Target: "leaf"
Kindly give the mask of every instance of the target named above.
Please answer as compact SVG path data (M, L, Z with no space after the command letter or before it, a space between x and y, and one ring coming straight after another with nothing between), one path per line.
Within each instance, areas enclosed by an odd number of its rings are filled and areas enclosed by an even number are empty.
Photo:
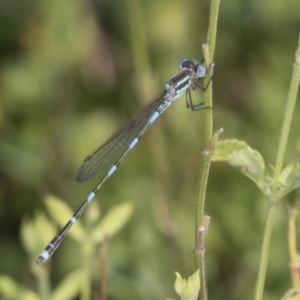
M224 161L227 156L231 154L235 151L245 150L249 147L248 146L244 141L240 141L236 139L234 139L228 140L230 139L226 140L218 141L216 150L213 156L212 160L215 161Z
M34 254L37 248L38 243L38 239L36 231L34 226L34 222L28 218L26 217L24 218L23 218L21 226L21 233L20 231L21 236L21 240L24 247L26 251L30 254Z
M290 164L283 169L279 177L280 184L278 192L279 193L281 198L293 190L299 187L300 187L300 164Z
M213 161L223 161L242 172L246 176L257 184L263 176L265 168L264 160L259 152L249 147L245 142L234 139L230 140L218 141L216 151L212 158Z
M7 276L0 276L0 295L2 295L6 298L16 300L39 300L39 298L37 294L36 294L32 291L27 289L18 283L17 283Z
M298 300L299 298L299 290L295 289L297 288L292 288L290 289L289 289L281 299L282 300Z
M271 165L265 168L264 160L259 152L250 148L245 142L233 139L231 140L226 140L218 142L216 151L212 158L213 161L223 161L239 170L254 182L266 196L270 196L272 193L272 187L274 183L274 167ZM300 187L300 164L291 164L283 169L279 177L279 183L276 197L280 199L296 188Z
M35 219L31 220L28 218L23 218L21 228L21 237L22 243L24 247L28 253L35 256L40 251L42 247L46 245L49 241L56 234L56 230L53 224L46 218L45 214L39 212L35 214Z
M82 270L78 270L73 272L66 276L56 289L54 291L51 297L51 300L63 300L74 299L75 297L80 291L82 287L82 279L84 275Z
M116 206L112 209L110 211L99 223L93 230L91 234L91 236L94 242L99 243L103 241L106 237L112 237L115 233L121 229L128 220L132 212L133 208L132 204L130 202L126 202L118 206Z
M181 297L181 300L196 300L198 297L199 292L200 288L200 284L199 271L198 269L194 274L189 277L187 281L181 277L180 273L175 272L177 279L176 277L175 285L174 285L176 293Z
M50 195L48 195L45 199L45 203L48 211L52 218L62 227L69 221L71 217L74 213L68 205L64 202L58 198ZM68 235L73 237L74 239L78 241L82 241L83 240L85 236L85 232L80 222L80 220L77 220L75 224L73 225L71 230L69 231Z

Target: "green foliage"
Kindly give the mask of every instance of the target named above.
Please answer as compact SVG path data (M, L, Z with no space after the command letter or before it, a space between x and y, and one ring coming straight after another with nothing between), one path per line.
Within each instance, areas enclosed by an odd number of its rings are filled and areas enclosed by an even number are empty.
M63 300L74 299L74 297L82 292L86 274L83 264L81 269L67 274L60 283L53 291L47 290L42 282L49 284L48 270L42 266L36 265L35 260L43 247L52 239L56 232L52 223L41 213L37 213L33 220L26 218L23 220L21 228L21 237L23 246L31 260L31 271L41 285L41 294L39 295L19 284L8 276L0 276L0 294L10 299L18 299L25 300L46 298L52 300ZM80 220L73 226L68 236L71 237L82 245L82 256L88 260L90 255L93 255L99 245L106 242L125 226L132 212L133 207L131 203L127 202L114 207L102 220L98 221L99 215L94 212L98 210L94 204L93 211L89 213L89 225L85 230ZM65 225L66 220L74 213L63 201L53 196L49 195L45 197L46 207L50 216L61 226Z
M81 270L78 271L70 272L61 282L56 288L51 296L51 300L65 300L74 299L75 296L79 294L81 288L82 278L83 275Z
M0 276L0 294L8 299L19 300L38 300L39 298L37 294L32 291L29 290L19 284L18 284L13 280L7 276L1 275L3 276Z
M186 280L181 277L181 276L178 272L174 273L176 274L176 278L175 285L174 285L176 293L179 295L181 300L196 300L198 297L200 286L199 274L199 270L198 270ZM166 299L169 300L173 300L171 299Z
M73 299L79 292L81 287L82 277L82 271L77 271L68 274L57 287L53 292L53 294L47 299L52 300L66 300ZM34 300L41 299L38 294L18 284L13 280L7 276L0 276L0 291L1 295L2 295L8 299L25 300Z
M214 161L222 161L235 168L238 170L254 182L266 196L271 196L271 188L274 183L274 167L270 164L266 169L264 160L260 153L250 147L243 141L234 139L232 140L225 140L218 142L216 151L212 159ZM285 167L282 171L279 178L279 186L277 192L277 197L282 198L292 191L300 186L300 164L292 164Z
M42 267L34 264L38 254L57 232L52 220L61 227L97 183L99 178L79 186L75 181L78 167L86 155L95 149L151 99L163 90L166 82L179 71L177 62L182 56L202 60L201 46L206 40L209 21L209 3L196 1L69 1L18 1L2 0L0 4L0 272L0 297L8 299L75 299L87 290L98 291L103 275L101 267L107 264L107 299L164 299L173 292L172 275L175 269L182 274L192 274L194 270L192 250L194 246L194 202L197 176L204 137L204 111L193 113L185 110L184 98L178 100L154 125L99 192L97 200L72 229L53 258ZM298 204L300 141L298 132L300 111L296 106L284 158L285 167L276 176L275 159L286 97L299 30L300 11L295 0L281 1L247 2L231 0L221 2L218 31L214 60L216 65L212 85L214 101L214 128L225 128L213 159L228 163L254 182L266 197L288 198L279 202L272 236L264 300L278 299L291 284L288 267L286 202ZM219 163L214 163L209 174L205 210L211 216L211 224L207 235L206 252L209 299L251 299L258 267L266 206L259 191L242 176ZM109 245L106 263L99 263L98 247L102 249L117 232ZM197 89L192 94L194 102L203 103L202 92ZM41 199L45 199L46 210L51 219L41 212ZM98 200L104 217L99 221Z

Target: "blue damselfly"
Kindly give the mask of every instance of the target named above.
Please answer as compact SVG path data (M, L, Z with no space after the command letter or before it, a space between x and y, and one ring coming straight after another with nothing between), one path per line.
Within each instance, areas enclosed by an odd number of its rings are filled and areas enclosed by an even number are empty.
M89 195L83 203L67 223L61 230L52 240L41 253L37 260L38 264L42 263L50 257L58 247L72 226L86 209L86 207L95 196L106 180L114 173L130 150L135 146L150 126L163 111L175 100L186 93L186 104L188 109L195 110L199 109L199 105L193 105L192 101L190 88L194 89L198 87L205 90L209 83L204 87L199 84L199 80L212 75L214 64L206 68L204 62L198 62L183 58L180 62L181 73L171 79L165 86L163 92L156 97L136 115L133 119L114 134L103 144L84 160L78 172L77 181L82 182L87 180L111 165L111 167L104 177Z

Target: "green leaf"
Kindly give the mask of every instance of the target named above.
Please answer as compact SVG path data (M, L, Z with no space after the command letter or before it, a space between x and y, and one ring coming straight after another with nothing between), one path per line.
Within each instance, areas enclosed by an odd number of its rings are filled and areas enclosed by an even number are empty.
M91 236L94 242L99 243L103 241L106 237L112 237L115 233L121 229L128 220L132 212L133 208L132 204L130 202L126 202L122 204L111 209L109 213L103 218L93 230L91 234Z
M215 154L213 155L212 160L217 161L223 161L239 170L254 182L266 196L270 196L272 192L272 187L274 183L274 168L271 164L265 168L264 160L258 151L251 149L245 142L232 139L234 140L226 140L218 142ZM279 184L276 196L280 199L296 188L300 187L300 164L291 164L283 169L279 177Z
M12 280L10 277L6 276L0 276L0 295L4 296L6 298L13 300L39 300L39 298L37 294L36 294L32 291L25 288L21 285Z
M84 275L81 269L73 272L66 276L56 289L54 291L51 297L51 300L63 300L74 299L76 295L78 295L81 289L82 285L82 279Z
M265 168L264 160L259 152L249 147L245 142L234 139L230 140L224 140L217 143L216 151L212 158L213 161L223 161L242 172L246 176L257 184L263 176Z
M218 141L215 153L214 154L212 160L217 161L222 161L226 160L226 157L233 153L233 152L243 150L247 150L248 146L244 141L240 141L236 139L233 139L229 140L224 140Z
M24 217L26 218L23 218L21 226L21 233L20 231L21 239L22 243L25 249L29 254L33 254L35 253L39 243L38 242L38 238L37 233L35 229L33 220L28 219L30 218Z
M45 197L45 203L48 211L52 218L62 227L64 226L74 213L68 205L64 202L56 197L49 195ZM86 235L84 230L80 222L80 220L77 220L75 224L72 227L68 234L68 235L72 237L76 240L78 241L82 241Z
M281 198L293 190L299 187L300 187L300 164L290 164L283 169L279 177L280 184L278 192Z
M181 300L196 300L198 297L199 292L200 288L200 284L199 271L198 269L194 274L189 277L187 281L181 277L180 273L175 272L177 279L176 277L175 285L174 285L176 293L181 297Z
M295 289L297 288L292 288L290 289L289 289L281 299L282 300L298 300L299 298L299 290Z
M21 228L21 233L20 233L23 246L29 254L36 256L36 255L49 241L54 236L57 231L52 223L46 218L45 214L39 212L35 214L35 218L31 220L28 218L23 218Z

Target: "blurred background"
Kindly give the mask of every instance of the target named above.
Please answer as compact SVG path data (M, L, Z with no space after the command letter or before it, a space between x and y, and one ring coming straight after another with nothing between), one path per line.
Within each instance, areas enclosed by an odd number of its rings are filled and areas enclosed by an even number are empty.
M131 118L142 107L164 88L165 83L180 71L178 61L184 57L202 60L201 46L206 40L210 2L191 0L129 0L125 1L91 0L60 1L0 0L0 273L33 290L37 289L32 271L32 259L25 250L19 234L25 218L33 220L38 212L45 212L44 200L46 195L51 194L61 199L75 210L101 178L101 174L83 184L76 183L77 170L84 158ZM193 112L186 109L185 100L182 96L158 119L116 172L104 185L95 200L104 215L117 205L130 201L134 209L128 222L109 242L107 258L107 286L109 299L154 299L177 298L174 290L175 270L186 278L194 272L193 258L195 197L203 140L203 111ZM274 164L285 103L299 34L300 6L298 1L230 1L221 1L214 61L216 65L213 80L214 112L214 129L225 128L219 139L237 138L245 141L263 155L266 164ZM263 233L267 202L254 184L235 170L222 163L212 163L207 192L206 213L212 218L206 245L207 277L210 299L251 299L253 295ZM290 286L287 240L287 203L299 206L299 192L294 192L278 206L272 241L264 299L279 299ZM51 283L54 289L68 273L79 268L82 263L78 243L67 237L50 261ZM286 155L286 164L300 161L299 119L299 102L296 108ZM193 91L193 100L201 102L201 90ZM95 276L93 289L98 290L98 280ZM36 255L45 245L40 243Z

